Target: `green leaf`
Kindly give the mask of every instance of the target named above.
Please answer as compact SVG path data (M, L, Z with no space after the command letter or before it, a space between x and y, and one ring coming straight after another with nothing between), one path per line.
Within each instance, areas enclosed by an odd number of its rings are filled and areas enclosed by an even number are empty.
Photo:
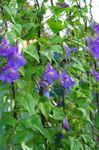
M44 103L40 102L38 106L40 110L45 117L47 119L48 119L50 111L51 111L51 104L48 100L48 102L42 102Z
M50 19L49 19L47 23L48 23L49 26L54 33L57 33L64 29L65 27L60 20L56 21L52 18Z
M81 113L82 111L83 116L86 117L87 113L85 109L80 107L78 109Z
M74 62L72 66L77 69L81 71L85 72L85 71L82 64L80 63L76 63Z
M32 125L34 129L38 130L41 134L46 135L44 133L44 129L42 123L41 122L40 115L39 117L36 113L35 115L32 115L32 119L31 122L32 120Z
M39 52L42 53L40 54L44 56L48 58L47 59L51 62L51 61L53 57L53 53L52 55L51 51L43 51Z
M49 129L45 129L42 124L40 116L36 114L33 114L30 118L23 121L24 127L25 125L27 132L29 128L30 130L30 127L33 131L37 131L35 133L38 131L46 138L47 138L50 143L52 141L51 136L48 130ZM22 126L23 128L23 125Z
M10 112L5 112L2 116L2 118L0 120L0 127L4 126L5 125L9 125L13 127L15 126L16 122L16 121Z
M56 6L50 6L50 9L52 13L56 15L60 15L65 9L64 8L60 8Z
M27 23L23 25L23 27L27 33L34 25L34 23L30 23L32 22L28 23Z
M28 46L24 51L25 53L31 56L37 60L39 63L39 57L36 47L32 44L34 43L28 45Z
M55 108L53 112L53 118L56 120L63 120L64 116L65 116L62 108Z
M70 145L71 149L70 147L70 150L79 150L84 147L82 145L78 139L75 139L75 137L69 137Z
M8 13L11 18L12 22L15 23L15 21L13 15L16 15L16 8L11 5L7 5L9 6L3 6L4 10Z
M23 106L29 113L31 115L35 114L35 108L38 103L39 99L38 95L34 92L33 91L33 96L29 93L28 92L25 96L25 94L23 95L19 95L17 96L17 100L21 106Z
M58 44L56 43L61 44L63 43L63 39L57 35L53 36L53 38L51 39L51 43Z
M54 52L56 52L60 54L63 54L63 51L61 46L59 45L53 45L52 47L51 45L51 50Z
M51 132L46 128L44 130L44 135L48 140L51 144L52 143L54 139L51 134L53 133Z
M16 23L16 24L13 25L12 30L14 32L19 35L20 35L22 30L22 26L21 25Z
M10 43L13 44L15 43L16 35L14 32L7 32L7 36Z
M28 145L27 147L23 141L21 145L22 149L23 150L31 150L33 149L28 147Z

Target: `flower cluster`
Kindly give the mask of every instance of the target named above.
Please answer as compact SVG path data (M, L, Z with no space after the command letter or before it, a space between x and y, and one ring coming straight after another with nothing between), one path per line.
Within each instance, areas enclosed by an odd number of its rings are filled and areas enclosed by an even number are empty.
M96 39L93 40L93 39L89 37L87 40L88 42L89 49L90 49L92 54L95 61L99 60L99 24L94 24L91 26L92 28L95 32L97 36L96 35ZM95 77L96 81L99 81L99 72L96 72L95 68L94 70L93 68L91 72L94 77Z
M18 43L16 47L14 47L10 44L9 43L6 37L5 36L2 40L2 42L0 46L0 56L5 57L7 61L7 62L6 66L3 66L1 70L3 71L0 73L0 80L5 81L9 83L12 83L13 81L18 79L19 78L19 74L18 70L20 67L25 65L26 63L26 61L22 54L22 50L19 45Z
M59 75L55 69L52 69L54 68L50 65L52 64L48 64L45 69L45 70L43 74L43 80L45 80L41 83L43 83L42 87L46 86L47 85L51 85L55 80L60 79L60 82L62 86L68 90L70 90L70 87L74 85L74 83L75 83L73 79L67 75L64 71L60 71ZM45 82L46 80L47 84L45 84Z
M99 38L97 38L94 40L90 38L88 38L88 43L92 53L93 57L95 60L99 59Z
M99 24L96 25L94 24L91 26L93 30L94 30L97 35L96 39L94 41L93 39L89 37L88 40L88 45L92 53L93 57L95 60L99 59L99 35L98 37L99 31Z

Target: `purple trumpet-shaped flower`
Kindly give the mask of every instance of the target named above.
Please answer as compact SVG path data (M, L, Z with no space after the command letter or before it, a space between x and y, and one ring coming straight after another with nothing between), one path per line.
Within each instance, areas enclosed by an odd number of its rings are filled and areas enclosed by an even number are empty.
M96 81L98 81L99 83L99 72L96 72L96 70L92 69L91 72L94 77L95 77Z
M97 33L95 34L99 34L99 24L94 24L90 26L92 27L92 29Z
M60 2L60 4L58 1L57 5L58 7L63 8L69 7L69 5L68 4L64 2Z
M48 64L46 67L45 72L43 74L43 78L49 85L53 83L53 81L57 80L59 77L59 76L56 70L52 68L54 67L51 66L51 64Z
M96 41L95 39L91 47L92 54L95 60L99 59L99 39L97 37Z
M18 79L19 78L19 74L18 71L13 68L9 66L4 66L2 69L2 73L0 75L0 80L5 81L9 83L12 83L13 81Z
M61 71L60 74L59 78L60 78L61 85L69 91L70 91L70 87L74 85L75 83L75 81L63 71Z
M64 118L63 123L63 128L67 130L70 128L69 125L68 120L67 122L66 118Z
M99 59L99 38L97 38L94 40L89 37L87 40L88 42L89 49L90 49L95 60Z
M0 56L7 57L13 54L15 50L15 48L11 45L9 43L6 37L5 36L2 40L2 43L0 45Z
M26 64L26 60L25 59L21 53L22 50L18 44L16 47L16 49L15 53L9 56L7 61L8 65L9 65L14 68L17 69L20 67L25 65Z
M63 47L66 52L67 58L70 59L71 53L72 52L74 52L78 49L74 48L69 48L67 44L64 42L63 43Z

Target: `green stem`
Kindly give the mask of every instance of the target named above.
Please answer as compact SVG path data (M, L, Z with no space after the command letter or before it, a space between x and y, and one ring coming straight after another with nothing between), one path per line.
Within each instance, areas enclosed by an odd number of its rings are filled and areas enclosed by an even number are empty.
M64 89L65 88L61 87L61 95L63 103L63 110L64 108L64 103L65 99L64 94Z

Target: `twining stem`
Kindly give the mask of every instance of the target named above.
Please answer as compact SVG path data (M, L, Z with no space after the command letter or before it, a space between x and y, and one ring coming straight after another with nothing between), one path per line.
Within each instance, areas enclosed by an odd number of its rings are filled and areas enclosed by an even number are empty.
M99 93L96 91L96 100L98 112L99 114ZM95 61L94 63L95 71L97 69L97 65ZM96 84L96 89L98 88Z
M38 39L41 37L41 20L42 18L41 17L37 15L37 20L38 28L37 29ZM36 46L39 57L40 62L41 64L40 53L40 45L38 40L37 42L37 48ZM44 88L40 87L39 92L40 96L43 96L43 89ZM38 8L36 9L40 9L40 6L38 0L36 0L37 6Z
M16 105L16 99L15 86L13 81L11 84L11 86L12 98L14 102L13 115L13 116L16 120L17 118Z
M53 0L50 0L52 7L54 5L53 2Z
M92 9L92 0L90 0L90 16L91 22L93 20Z
M82 137L83 149L84 150L86 150L85 146L84 142L85 143Z
M14 108L13 106L12 114L15 120L17 120L16 106L16 100L15 96L16 98L15 94L16 96L15 91L14 82L11 83L11 89L10 87L11 93L11 100L12 106L14 102ZM13 132L13 128L12 128L8 126L6 126L7 132L9 132L8 144L7 149L8 150L13 150L13 145L11 141L12 141L11 138ZM10 107L10 109L11 109L11 108Z
M38 0L36 0L36 2L39 9L40 7Z

